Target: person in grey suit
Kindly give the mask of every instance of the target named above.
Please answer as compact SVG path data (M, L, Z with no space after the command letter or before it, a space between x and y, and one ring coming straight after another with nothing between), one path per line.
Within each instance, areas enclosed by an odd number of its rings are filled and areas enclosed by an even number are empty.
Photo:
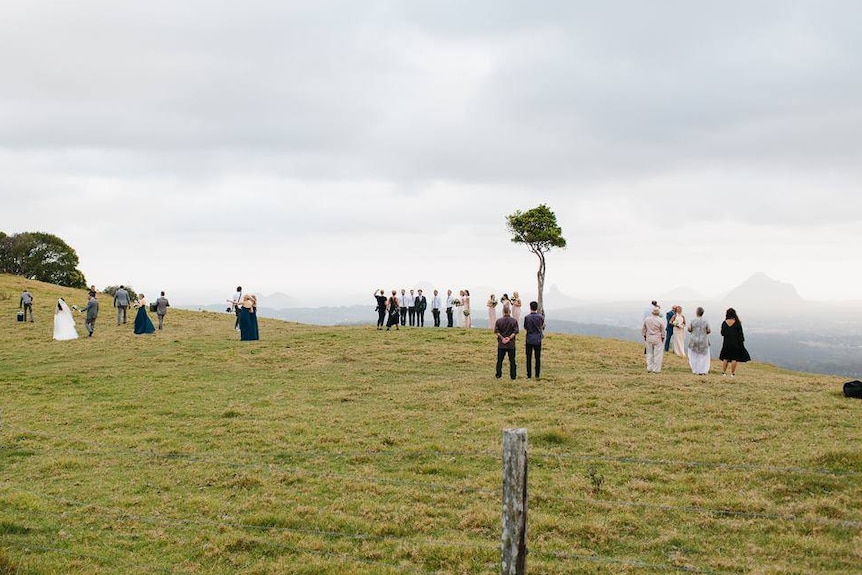
M156 301L156 311L158 319L158 329L161 330L163 329L163 324L164 318L166 314L167 309L170 305L167 298L165 297L165 293L166 292L162 291L160 297Z
M85 326L88 332L88 337L92 337L94 331L95 321L96 321L99 309L99 305L94 293L90 292L87 305L81 310L82 313L86 313Z
M128 293L122 284L114 294L113 304L117 309L117 325L120 325L121 321L125 325L127 322L127 312L130 305L130 298Z

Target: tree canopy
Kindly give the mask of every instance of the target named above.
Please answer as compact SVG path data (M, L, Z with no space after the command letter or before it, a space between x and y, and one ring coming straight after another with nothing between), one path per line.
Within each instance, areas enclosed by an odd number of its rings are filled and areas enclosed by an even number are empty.
M76 251L56 235L40 232L26 232L10 235L0 232L0 272L24 276L31 279L68 287L86 288L85 275L77 268L79 261Z
M507 228L512 234L511 242L524 244L539 258L539 269L537 273L538 287L538 299L539 309L543 311L543 292L546 268L545 254L553 248L566 248L566 241L558 224L555 213L545 204L540 205L525 212L517 211L507 217Z

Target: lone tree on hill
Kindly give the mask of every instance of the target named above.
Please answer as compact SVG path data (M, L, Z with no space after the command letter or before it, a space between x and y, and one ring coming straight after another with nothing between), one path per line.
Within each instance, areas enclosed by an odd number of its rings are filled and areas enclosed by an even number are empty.
M79 261L76 252L65 242L55 235L39 232L26 232L10 236L0 232L0 272L24 276L31 279L73 288L86 288L85 275L77 268Z
M539 268L537 273L538 287L538 302L539 310L543 312L543 295L546 267L545 254L553 247L566 248L566 240L562 236L562 231L557 222L556 215L544 203L536 207L525 212L517 211L507 217L507 228L513 235L511 242L524 244L539 258Z

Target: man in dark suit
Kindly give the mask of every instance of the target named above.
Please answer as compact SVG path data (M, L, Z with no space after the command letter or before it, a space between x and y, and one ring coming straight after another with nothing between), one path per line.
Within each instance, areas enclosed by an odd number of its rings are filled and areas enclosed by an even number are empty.
M666 313L667 328L666 329L666 337L664 343L664 351L669 352L670 348L671 340L673 336L673 326L671 320L675 313L675 305Z
M424 327L424 315L427 308L427 301L422 289L418 289L418 294L415 299L414 302L416 317L416 325L420 327Z
M446 307L447 323L447 327L452 328L453 326L453 315L454 299L452 295L452 289L447 290Z

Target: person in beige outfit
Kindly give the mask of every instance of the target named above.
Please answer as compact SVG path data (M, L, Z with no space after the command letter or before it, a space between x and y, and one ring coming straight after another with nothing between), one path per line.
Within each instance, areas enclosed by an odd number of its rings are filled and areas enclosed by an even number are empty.
M666 320L660 316L660 306L654 305L650 315L643 320L642 331L646 347L646 361L647 371L651 373L658 373L661 371L664 349L664 342L666 335Z

